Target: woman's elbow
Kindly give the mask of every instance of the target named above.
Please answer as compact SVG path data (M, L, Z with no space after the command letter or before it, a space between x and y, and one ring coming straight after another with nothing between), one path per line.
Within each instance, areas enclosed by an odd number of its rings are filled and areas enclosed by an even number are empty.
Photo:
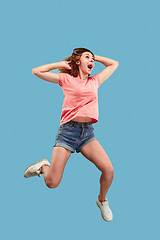
M32 72L35 76L37 73L37 72L34 67L32 70Z

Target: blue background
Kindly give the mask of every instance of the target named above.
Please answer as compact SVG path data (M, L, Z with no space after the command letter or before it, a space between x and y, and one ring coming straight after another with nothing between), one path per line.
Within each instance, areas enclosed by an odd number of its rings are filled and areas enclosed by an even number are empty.
M0 15L1 25L1 87L0 91L1 113L1 175L1 235L3 239L73 239L154 239L158 239L159 216L160 212L159 203L159 143L160 130L159 97L160 32L159 1L153 1L112 1L100 0L95 2L90 0L72 1L14 1L2 2ZM58 188L51 190L46 187L43 178L34 177L26 180L23 176L25 168L29 165L43 158L51 159L54 142L59 126L63 100L63 93L60 86L41 80L32 74L32 68L49 63L61 61L64 57L69 56L76 47L87 47L97 55L104 56L119 61L119 66L110 78L100 86L98 93L99 99L99 122L94 125L96 137L107 153L114 167L115 177L107 196L114 215L113 221L108 223L103 220L96 202L99 192L99 180L101 173L95 166L80 154L73 153L67 163L62 180ZM104 70L104 65L96 62L92 75Z

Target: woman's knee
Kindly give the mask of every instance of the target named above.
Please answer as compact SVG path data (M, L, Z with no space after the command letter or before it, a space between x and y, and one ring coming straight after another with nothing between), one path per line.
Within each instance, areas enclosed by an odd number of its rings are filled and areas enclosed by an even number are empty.
M57 188L60 183L61 179L50 178L46 178L48 179L45 179L45 184L46 182L47 187L53 189L53 188Z
M107 166L103 169L102 174L104 178L108 179L113 180L114 176L114 170L112 164L111 166Z

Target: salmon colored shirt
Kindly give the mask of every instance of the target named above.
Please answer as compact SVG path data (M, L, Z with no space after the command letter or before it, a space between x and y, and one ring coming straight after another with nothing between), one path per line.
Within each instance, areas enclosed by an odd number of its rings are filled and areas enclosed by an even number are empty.
M64 94L64 98L61 117L60 125L61 125L68 122L73 119L73 118L78 116L89 117L92 119L92 123L94 123L98 122L99 113L98 106L98 89L100 85L100 81L98 76L97 74L85 80L83 80L78 77L74 77L67 73L58 73L60 78L60 80L59 84L62 88Z

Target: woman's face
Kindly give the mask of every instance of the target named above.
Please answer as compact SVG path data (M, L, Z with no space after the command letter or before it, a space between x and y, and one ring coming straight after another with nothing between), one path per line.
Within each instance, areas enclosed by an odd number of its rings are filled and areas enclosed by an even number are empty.
M93 68L95 64L94 62L94 58L92 54L89 52L83 52L80 58L80 61L78 61L79 69L80 70L85 74L86 74L90 75Z

